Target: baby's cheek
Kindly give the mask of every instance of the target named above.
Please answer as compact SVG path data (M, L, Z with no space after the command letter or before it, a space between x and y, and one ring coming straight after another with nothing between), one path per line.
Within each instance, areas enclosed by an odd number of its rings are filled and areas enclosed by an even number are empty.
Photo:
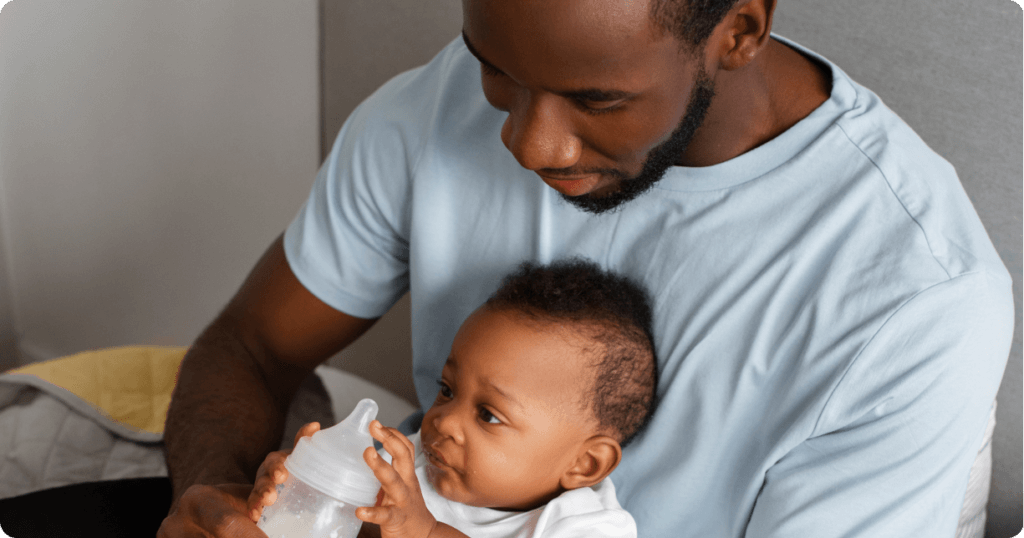
M512 451L500 450L494 450L487 453L486 457L477 462L472 475L474 485L479 487L481 493L489 497L503 497L510 492L510 488L516 488L522 479L524 474L529 474L528 468L522 467L526 462L517 460Z
M493 473L503 473L514 472L515 462L512 451L507 450L503 447L496 447L483 453L482 463L481 467L489 470Z

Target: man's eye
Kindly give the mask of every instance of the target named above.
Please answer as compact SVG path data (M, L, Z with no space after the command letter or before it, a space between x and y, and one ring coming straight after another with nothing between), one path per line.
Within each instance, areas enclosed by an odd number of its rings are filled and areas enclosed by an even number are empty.
M481 63L481 67L483 75L492 76L500 76L504 74L497 69L487 64Z
M612 112L620 108L622 102L621 100L611 101L595 101L577 100L577 104L586 114L597 115Z
M482 420L485 422L493 424L501 424L501 421L485 408L481 407L479 413L481 421Z

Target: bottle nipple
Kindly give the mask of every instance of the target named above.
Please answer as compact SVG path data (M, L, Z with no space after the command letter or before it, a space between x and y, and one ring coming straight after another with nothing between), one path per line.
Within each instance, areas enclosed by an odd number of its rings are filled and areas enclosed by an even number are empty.
M370 422L374 420L378 411L377 403L371 399L362 399L346 419L336 425L300 439L292 454L285 461L286 468L300 480L328 495L339 500L362 506L372 505L381 485L363 459L363 453L367 447L373 446L373 439L368 430Z

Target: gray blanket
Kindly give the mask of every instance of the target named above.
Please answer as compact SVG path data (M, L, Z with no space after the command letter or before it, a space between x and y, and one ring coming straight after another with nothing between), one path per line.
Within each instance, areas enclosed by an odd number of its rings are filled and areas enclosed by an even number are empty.
M130 478L167 476L161 434L135 430L112 420L72 393L30 375L9 374L0 376L0 499L44 489L85 482ZM288 414L282 446L290 448L295 434L304 423L316 421L326 425L334 424L330 398L319 376L315 374L308 378L293 401Z
M104 416L88 404L69 392L28 375L6 375L0 377L0 499L38 490L81 482L166 475L161 435L140 431L134 431Z

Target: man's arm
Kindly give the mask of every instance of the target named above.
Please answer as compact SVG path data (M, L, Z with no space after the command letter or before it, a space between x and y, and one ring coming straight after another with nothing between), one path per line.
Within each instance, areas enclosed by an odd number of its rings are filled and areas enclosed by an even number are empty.
M182 363L168 413L165 434L167 462L174 493L171 514L160 531L171 537L198 527L210 530L235 529L235 516L245 519L245 499L256 471L266 454L278 446L287 406L303 379L319 364L363 334L376 320L357 318L338 312L315 297L296 279L285 257L281 236L268 249L224 310L193 344ZM236 484L217 488L202 486Z

